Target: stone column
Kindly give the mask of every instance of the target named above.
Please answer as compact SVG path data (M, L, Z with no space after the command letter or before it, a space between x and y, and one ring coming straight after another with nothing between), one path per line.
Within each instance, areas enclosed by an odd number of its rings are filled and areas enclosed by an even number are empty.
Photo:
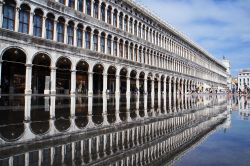
M31 86L32 78L32 64L26 64L26 71L25 86L25 94L31 94L32 92Z
M173 94L175 99L176 97L176 79L174 82L174 88L173 92L175 92Z
M29 27L29 35L33 35L33 17L34 13L30 13Z
M2 0L0 2L0 14L1 12L0 21L0 28L2 28L3 16L2 12L3 14L3 4Z
M166 77L165 77L163 82L164 86L163 84L163 90L164 88L163 92L164 98L166 95Z
M151 84L151 96L153 97L155 92L154 91L155 87L154 86L154 79L152 77Z
M73 96L76 92L76 70L72 70L71 73L71 92L70 92Z
M54 95L55 93L56 95L56 67L51 67L51 81L50 79L51 84L51 88L50 93Z
M87 11L86 10L86 0L83 0L83 12L85 15Z
M158 83L158 101L159 101L161 94L161 80L159 76Z
M103 74L103 94L106 94L107 90L107 74L105 74L107 73Z
M171 98L172 87L171 86L171 77L169 80L169 92L168 92L169 94L169 98Z
M54 20L54 25L53 29L54 27L53 32L53 40L56 41L57 41L57 22L58 21Z
M45 28L46 30L46 23L45 25L46 21L46 17L42 17L42 27L41 36L42 38L46 38L46 33Z
M64 39L63 43L65 44L69 43L67 41L67 24L65 22L64 29Z
M18 30L19 26L19 9L21 9L17 7L16 9L15 18L15 27L14 31L18 32L19 28ZM2 16L2 13L1 14Z
M144 94L147 94L147 78L145 78L144 81Z
M2 90L1 87L1 83L2 79L1 81L2 75L2 60L0 60L0 95L2 93L1 90ZM1 7L1 2L0 4L0 9Z
M75 115L76 101L75 96L71 96L70 110L71 116L72 117L76 116Z
M120 76L118 75L116 75L116 87L115 94L118 95L120 94Z
M31 96L30 95L26 95L25 98L25 102L24 115L24 119L25 121L29 121L30 120L31 106Z
M73 34L74 32L73 37L73 46L77 47L77 23L74 27L73 31L74 29L74 31ZM84 38L83 40L85 40Z
M140 94L139 87L140 89L140 85L139 78L136 78L136 87L138 91L138 94Z
M88 72L88 95L91 96L93 95L93 72Z
M131 77L127 76L127 87L126 94L129 95L130 95L130 78Z

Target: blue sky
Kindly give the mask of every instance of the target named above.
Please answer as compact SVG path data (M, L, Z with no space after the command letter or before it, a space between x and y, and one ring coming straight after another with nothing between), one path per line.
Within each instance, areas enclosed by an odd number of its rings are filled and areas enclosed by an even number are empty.
M214 56L215 58L220 59L224 56L231 61L231 71L232 75L236 75L240 69L250 69L250 0L135 0L146 7L175 27L178 30L185 34Z

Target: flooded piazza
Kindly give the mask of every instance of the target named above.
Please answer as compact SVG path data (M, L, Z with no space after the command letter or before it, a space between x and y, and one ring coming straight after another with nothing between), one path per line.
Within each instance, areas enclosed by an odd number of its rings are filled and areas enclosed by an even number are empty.
M158 97L153 97L145 95L119 95L86 97L80 96L32 96L28 95L24 96L1 96L1 121L0 130L1 134L0 143L0 166L15 165L127 165L176 165L184 165L181 159L190 154L193 150L198 148L204 144L206 140L222 129L225 130L230 126L230 109L229 104L233 102L227 99L224 95L210 95L180 96L176 98Z

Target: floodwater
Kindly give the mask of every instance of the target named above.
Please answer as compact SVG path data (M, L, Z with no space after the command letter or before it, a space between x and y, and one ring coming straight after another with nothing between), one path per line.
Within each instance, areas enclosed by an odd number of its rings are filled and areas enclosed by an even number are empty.
M250 100L246 98L228 98L222 95L179 96L175 98L161 97L151 97L146 95L116 96L97 96L93 97L71 96L0 96L0 166L15 165L70 165L175 165L248 165L250 152L249 130Z

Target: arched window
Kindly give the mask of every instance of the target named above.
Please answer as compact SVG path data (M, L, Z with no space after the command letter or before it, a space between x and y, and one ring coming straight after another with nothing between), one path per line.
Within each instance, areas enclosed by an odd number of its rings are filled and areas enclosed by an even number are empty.
M75 0L68 0L68 7L74 8L75 6Z
M134 24L134 35L138 36L137 35L137 21L135 21Z
M129 49L128 42L125 42L125 46L124 53L126 59L128 59L129 55L128 54Z
M145 26L143 26L142 33L142 39L145 39Z
M105 35L103 32L101 35L100 42L101 52L104 53L105 53Z
M119 47L119 56L122 57L123 57L123 42L124 41L120 40Z
M113 55L116 56L117 56L117 38L114 38L113 45Z
M95 30L93 36L93 49L94 51L98 51L98 31Z
M128 18L129 17L125 16L124 21L124 31L128 32Z
M139 23L138 32L138 36L141 37L141 23Z
M119 18L119 28L122 29L123 27L123 15L124 14L120 13Z
M86 13L87 15L91 15L91 0L86 0Z
M54 26L54 18L55 18L53 14L49 13L48 15L47 13L46 26L46 39L53 40Z
M42 31L43 17L43 13L40 9L36 9L34 13L33 22L33 35L39 37L43 36L42 35Z
M117 10L114 10L113 17L113 26L116 27L117 27Z
M65 0L59 0L59 3L65 4Z
M146 38L147 42L149 39L148 36L149 36L148 32L149 34L148 30L148 26L146 29Z
M70 45L73 45L74 43L74 23L73 22L69 22L67 29L67 33L68 37L67 35L68 39L67 37L68 41L66 42Z
M83 0L78 0L77 3L77 10L81 12L83 12Z
M107 23L110 24L111 24L111 15L112 9L109 5L107 12Z
M82 47L83 41L83 27L80 23L77 27L77 45L78 47Z
M14 30L15 22L15 14L16 4L14 0L7 0L9 1L5 1L3 7L3 22L2 27L6 29L13 30Z
M64 41L64 28L65 20L64 19L60 17L58 20L57 27L57 41L63 43Z
M101 5L101 20L104 21L105 21L105 4L103 2Z
M99 12L98 14L99 1L97 0L96 0L94 2L94 8L93 15L94 13L94 18L98 19Z
M133 25L133 19L131 17L129 24L129 32L132 33Z
M134 49L134 58L135 56L134 61L136 61L137 63L138 59L138 54L137 50L138 52L137 44Z
M21 4L19 15L19 32L26 33L30 32L29 31L29 25L30 11L30 7L24 4L22 6Z
M85 32L85 47L86 49L90 49L90 45L91 43L90 44L91 40L91 29L89 28L87 28Z
M129 59L132 60L133 60L133 45L131 43L129 50Z
M139 60L140 64L142 60L141 55L142 57L142 49L140 47L139 52Z
M107 39L107 53L110 54L111 54L111 36L109 35Z

